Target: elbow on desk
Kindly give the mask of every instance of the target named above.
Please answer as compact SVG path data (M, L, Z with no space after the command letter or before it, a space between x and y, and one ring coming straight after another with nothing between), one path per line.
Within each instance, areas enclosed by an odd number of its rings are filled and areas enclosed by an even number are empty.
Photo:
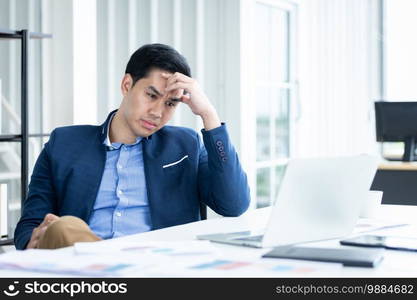
M226 198L230 201L216 201L216 203L220 203L214 210L219 214L226 217L237 217L243 214L248 209L250 202L250 196L249 189L247 189L247 191L236 194L235 193L233 197Z
M30 229L29 231L21 233L22 232L16 232L15 230L14 239L14 244L16 249L19 250L25 250L30 239L32 232Z

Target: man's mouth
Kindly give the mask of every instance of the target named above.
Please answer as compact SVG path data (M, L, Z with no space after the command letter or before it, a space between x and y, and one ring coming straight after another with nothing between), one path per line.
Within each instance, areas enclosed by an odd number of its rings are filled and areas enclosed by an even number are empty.
M143 120L141 120L142 126L149 130L152 130L156 128L158 126L154 123L149 121Z

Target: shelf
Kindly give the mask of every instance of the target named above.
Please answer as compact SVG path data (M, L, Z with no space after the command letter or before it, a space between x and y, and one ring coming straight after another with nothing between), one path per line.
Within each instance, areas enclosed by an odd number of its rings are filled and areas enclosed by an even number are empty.
M0 135L0 142L18 142L22 141L22 135Z
M20 39L24 36L23 35L22 31L17 31L5 29L0 28L0 39ZM52 34L47 34L35 32L30 32L29 34L29 38L35 39L52 38Z
M13 245L14 243L13 239L7 238L1 238L0 241L0 246L7 245Z
M11 180L16 179L20 179L21 177L21 173L19 172L7 172L3 173L0 173L0 182L8 181Z
M0 134L0 142L20 142L20 158L21 156L20 173L12 172L0 174L0 180L7 181L20 178L21 186L21 196L20 203L16 203L10 204L9 209L12 211L20 210L21 204L26 199L28 186L28 179L29 161L28 157L29 149L29 139L31 135L29 134L28 113L28 94L29 88L28 77L29 71L28 60L30 55L29 46L29 39L37 39L52 38L52 34L47 34L35 32L30 32L26 29L20 30L13 30L0 28L0 40L11 40L15 39L20 40L21 71L20 86L20 116L21 120L20 127L20 134ZM0 239L0 245L9 245L14 243L10 236ZM0 154L4 155L4 148L3 150Z

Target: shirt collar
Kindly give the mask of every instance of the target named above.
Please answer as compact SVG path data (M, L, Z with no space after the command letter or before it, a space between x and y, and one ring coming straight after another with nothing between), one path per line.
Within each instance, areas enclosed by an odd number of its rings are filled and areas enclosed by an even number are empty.
M112 120L116 113L117 112L113 112L113 113L110 117L107 128L107 133L106 138L103 143L107 148L109 150L116 150L120 148L123 144L121 143L115 143L117 142L112 143L110 142L109 133L110 128ZM143 137L137 137L135 143L131 144L127 144L128 146L132 146L137 144L141 142L142 138Z

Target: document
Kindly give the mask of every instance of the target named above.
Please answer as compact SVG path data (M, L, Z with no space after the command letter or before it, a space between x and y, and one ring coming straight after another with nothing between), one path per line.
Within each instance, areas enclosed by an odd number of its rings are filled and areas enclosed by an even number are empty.
M27 271L29 277L34 273L51 274L51 276L88 277L255 277L283 277L287 276L300 277L320 276L324 272L327 276L336 275L342 266L341 264L318 263L271 259L260 259L261 254L251 257L239 255L240 251L238 246L235 251L224 253L208 241L197 241L193 240L173 242L150 241L145 242L121 241L113 240L90 243L77 243L74 247L55 250L32 249L23 251L13 251L0 255L0 269Z
M198 264L217 256L217 252L208 241L161 242L135 242L115 243L113 239L113 242L77 243L75 247L55 250L31 249L23 251L14 251L0 255L0 269L20 270L34 272L61 274L76 276L120 277L127 276L144 277L161 275L158 270L163 270L163 274L174 276L178 270L182 270L190 265Z
M386 229L401 227L408 226L409 224L407 223L391 221L383 220L373 219L361 218L357 223L352 233L355 234L368 232Z

